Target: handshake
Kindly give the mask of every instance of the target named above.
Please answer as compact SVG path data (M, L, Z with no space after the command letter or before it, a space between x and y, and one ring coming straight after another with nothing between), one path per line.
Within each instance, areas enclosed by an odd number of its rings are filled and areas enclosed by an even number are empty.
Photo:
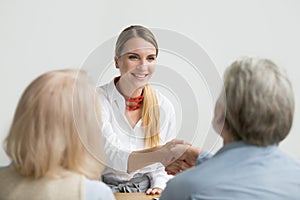
M194 147L190 144L182 140L175 139L171 141L162 146L158 147L159 148L158 152L160 152L161 159L161 163L165 166L165 171L170 175L175 175L179 173L180 172L195 166L198 157L201 151L200 148Z

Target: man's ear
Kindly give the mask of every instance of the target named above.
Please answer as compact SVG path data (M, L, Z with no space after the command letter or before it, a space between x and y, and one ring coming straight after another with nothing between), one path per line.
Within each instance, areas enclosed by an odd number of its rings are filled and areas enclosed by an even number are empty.
M226 116L225 110L223 106L220 102L217 101L216 106L215 104L215 109L213 121L213 126L215 130L217 133L221 133L223 128L224 128L225 124L225 114Z
M225 120L225 111L224 106L219 103L218 102L217 115L216 113L217 117L217 121L218 123L222 123L223 124Z
M116 68L119 68L118 57L116 55L114 58Z

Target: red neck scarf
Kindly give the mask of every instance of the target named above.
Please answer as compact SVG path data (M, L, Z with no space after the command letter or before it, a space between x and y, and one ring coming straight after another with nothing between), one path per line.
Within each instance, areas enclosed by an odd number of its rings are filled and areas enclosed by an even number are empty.
M126 109L129 111L134 111L139 109L143 106L142 105L144 98L144 93L142 90L142 94L140 96L132 98L130 97L126 97L125 95L126 105ZM119 82L120 77L121 76L114 78L114 83L116 87L118 80Z

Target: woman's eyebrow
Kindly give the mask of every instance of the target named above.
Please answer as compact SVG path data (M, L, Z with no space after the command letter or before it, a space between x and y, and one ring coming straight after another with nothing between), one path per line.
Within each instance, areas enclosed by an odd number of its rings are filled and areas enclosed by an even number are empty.
M125 54L125 55L130 54L138 55L140 54L132 52L128 52L126 53Z
M139 57L139 54L137 53L131 52L127 52L122 55L134 54L132 55L138 55ZM149 56L156 56L156 54L148 54L150 55L146 55Z
M149 55L147 56L155 56L156 58L156 54L151 54Z

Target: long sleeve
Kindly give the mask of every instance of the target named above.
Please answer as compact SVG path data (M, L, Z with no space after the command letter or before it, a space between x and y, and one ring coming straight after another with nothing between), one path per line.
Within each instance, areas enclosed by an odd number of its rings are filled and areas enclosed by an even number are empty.
M196 165L199 165L208 160L214 156L214 154L209 152L203 151L202 150L198 157L196 161Z
M127 170L128 158L131 152L127 144L121 141L120 142L120 137L116 134L112 127L111 121L113 116L112 117L110 109L110 104L106 98L102 95L100 95L101 101L101 112L102 128L102 132L104 143L104 150L106 157L106 162L105 164L109 167L119 171L126 172L127 172Z
M166 183L172 178L174 177L172 175L168 175L165 171L165 167L162 165L159 166L161 167L158 167L155 171L151 173L152 179L151 187L154 188L159 188L164 189L166 187Z

